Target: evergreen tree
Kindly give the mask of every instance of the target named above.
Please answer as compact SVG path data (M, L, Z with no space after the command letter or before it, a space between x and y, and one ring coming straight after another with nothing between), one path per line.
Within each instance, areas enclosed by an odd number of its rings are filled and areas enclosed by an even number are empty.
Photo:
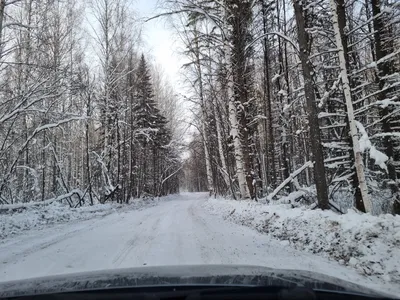
M171 134L166 126L167 121L158 108L154 98L154 94L151 79L150 72L143 54L142 54L137 72L137 84L136 97L137 103L135 108L137 139L139 141L141 150L138 155L139 171L138 177L139 187L139 196L145 194L157 195L161 193L162 170L163 164L161 160L168 156L164 147L170 143L171 139Z
M157 128L157 119L159 112L156 107L156 103L154 99L154 95L152 87L150 72L143 54L142 54L137 72L137 90L136 95L137 103L135 109L136 120L136 124L138 131L139 136L137 136L143 147L144 146L157 135L153 134Z

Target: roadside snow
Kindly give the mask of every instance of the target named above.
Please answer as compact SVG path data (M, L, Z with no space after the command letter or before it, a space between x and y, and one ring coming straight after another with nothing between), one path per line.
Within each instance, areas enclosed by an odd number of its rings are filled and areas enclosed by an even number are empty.
M333 259L344 265L353 267L361 274L375 276L387 282L400 283L400 216L387 215L373 216L366 214L360 214L353 210L349 210L347 214L337 215L331 211L311 210L305 207L292 209L290 205L267 205L251 201L238 201L222 199L208 199L203 205L210 213L221 216L225 219L253 228L297 249L319 254Z
M91 206L84 206L76 208L71 208L66 204L55 201L49 204L36 203L33 206L32 203L13 205L0 205L0 242L6 238L17 235L27 230L34 229L39 229L54 224L70 222L70 221L85 220L97 217L102 217L117 211L130 210L135 210L156 205L161 199L165 200L169 198L170 197L157 198L153 200L149 199L145 200L141 199L137 199L131 200L130 204L120 204L114 203L98 204Z

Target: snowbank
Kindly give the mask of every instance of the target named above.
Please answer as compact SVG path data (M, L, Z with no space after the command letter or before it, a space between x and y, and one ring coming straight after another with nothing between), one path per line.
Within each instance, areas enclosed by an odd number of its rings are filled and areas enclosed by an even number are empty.
M225 219L253 228L274 238L281 240L289 246L332 258L344 265L351 266L364 275L375 275L388 282L400 283L400 216L387 215L373 216L366 214L360 214L353 210L349 210L347 214L337 215L331 211L311 210L305 207L292 209L290 205L267 205L251 201L237 201L221 199L210 199L202 205L213 214L220 215Z
M41 203L22 205L0 205L0 241L6 238L34 228L38 229L51 224L63 223L78 220L84 220L107 215L113 212L126 210L139 209L155 205L161 200L168 200L169 196L156 199L137 199L131 200L130 205L113 203L99 204L91 206L86 206L75 208L71 208L66 204L58 202L53 202L49 204L41 205Z

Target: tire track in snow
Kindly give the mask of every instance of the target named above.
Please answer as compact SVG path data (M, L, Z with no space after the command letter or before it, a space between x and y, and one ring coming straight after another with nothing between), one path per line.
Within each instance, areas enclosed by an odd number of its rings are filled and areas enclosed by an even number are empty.
M158 255L153 251L160 249L171 250L163 243L166 237L168 240L170 237L170 233L173 232L169 223L169 218L176 219L173 217L175 212L179 211L179 202L172 205L170 203L162 205L162 210L153 213L150 218L148 218L149 223L143 231L141 231L141 235L145 237L142 244L137 244L137 248L135 249L137 261L140 262L140 265L146 265L151 264L152 258Z
M112 261L113 264L118 267L122 265L126 260L127 258L131 258L131 256L135 257L138 263L142 260L135 254L130 253L142 244L141 243L145 244L149 244L155 237L151 237L151 236L147 239L144 238L143 234L147 229L150 225L152 231L156 232L157 227L159 222L160 222L160 218L158 217L154 220L154 214L148 212L141 220L138 225L132 228L133 237L129 239L123 248L119 252Z
M222 263L227 264L232 264L232 261L230 257L227 253L223 253L222 250L215 247L210 248L209 246L215 244L215 241L221 241L220 245L223 244L221 237L216 235L222 234L215 229L210 229L208 223L201 217L200 212L207 213L201 208L200 204L203 202L192 202L188 209L188 213L192 218L197 228L202 228L203 234L201 238L197 235L198 244L200 245L202 254L202 259L205 264L210 263L213 257L217 256ZM204 246L205 243L208 247ZM208 240L210 242L205 242ZM225 248L223 250L227 251Z
M0 263L7 264L15 263L19 261L23 257L27 257L27 256L43 250L59 243L68 239L75 237L80 232L93 229L94 225L88 225L78 229L70 231L69 232L59 236L55 236L45 242L41 242L33 245L26 249L14 252L9 255L4 257ZM7 247L0 247L0 252L4 253L2 249ZM11 246L17 246L17 243L16 243ZM19 243L23 243L22 241Z

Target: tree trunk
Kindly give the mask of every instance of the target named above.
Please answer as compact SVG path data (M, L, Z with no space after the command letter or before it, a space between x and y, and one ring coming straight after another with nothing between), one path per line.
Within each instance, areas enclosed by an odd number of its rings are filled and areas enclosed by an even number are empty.
M6 2L6 0L0 0L0 58L2 57L3 49L2 41L3 31L3 26L4 14Z
M293 4L295 13L298 34L300 53L299 53L302 66L304 81L304 89L308 114L308 120L309 124L312 158L314 165L314 178L316 186L318 200L318 204L321 209L329 209L328 188L326 183L326 179L324 163L323 151L321 143L321 139L314 91L312 76L312 67L309 58L309 37L306 28L305 19L303 9L301 2L297 0L293 0Z
M334 30L336 43L338 50L340 73L341 71L341 78L343 86L343 90L346 103L348 119L350 127L350 134L352 138L353 149L355 161L355 165L361 194L362 202L356 203L356 206L360 211L371 212L372 208L371 201L368 192L368 188L366 182L363 163L362 159L362 155L358 138L358 133L354 113L349 78L347 71L346 60L343 48L342 37L340 32L337 9L335 0L330 0L330 2L332 13L332 19Z
M386 56L394 52L393 41L388 38L392 38L391 27L393 26L388 24L390 20L384 20L381 9L381 0L371 0L373 18L374 38L374 46L376 57L376 61L380 61ZM385 153L389 158L387 166L388 168L388 175L391 182L390 185L393 195L397 194L399 190L395 165L393 164L394 158L394 142L392 137L389 135L383 138L384 140ZM376 75L376 82L378 83L380 91L378 95L378 100L384 100L390 97L391 89L384 90L386 83L385 77L396 72L393 68L391 61L387 59L377 64L378 72ZM380 115L382 119L382 126L383 132L389 134L393 131L391 124L392 118L388 116L392 113L392 109L387 106L381 110Z
M214 102L213 106L216 125L217 135L218 151L221 162L222 176L224 179L227 189L230 190L230 181L227 164L226 162L222 139L222 129L220 117L218 113L217 106L217 99L218 98L214 97Z
M199 92L201 108L202 120L201 119L202 127L202 135L203 143L205 154L205 158L207 177L208 190L210 197L213 192L213 179L211 165L211 159L209 151L209 146L208 135L206 126L207 118L206 105L204 97L203 79L200 61L200 51L198 43L198 39L195 35L195 46L194 53L196 57L196 66L199 85ZM195 27L195 33L197 32Z
M283 178L288 178L290 174L290 158L288 152L288 144L289 146L288 137L288 131L289 129L287 125L290 121L287 120L288 114L284 110L281 112L282 118L280 123L281 131L281 147L282 151L281 153L283 165L282 171ZM282 44L281 37L278 36L278 50L279 72L279 78L276 80L277 84L277 88L279 92L279 96L278 96L282 108L288 104L285 100L286 97L280 92L283 88L281 84L281 79L283 75L286 71L284 67L285 64L283 56L283 48ZM282 31L280 19L280 4L278 0L276 5L277 15L277 28L280 33ZM287 189L290 193L292 190L291 185L287 185Z
M272 112L271 96L270 87L269 60L269 48L266 34L268 33L267 24L267 10L266 5L264 0L262 0L263 29L263 33L265 36L263 39L263 47L264 57L263 55L264 65L263 67L264 71L263 85L264 105L264 114L266 117L265 121L266 135L266 147L267 179L267 185L271 187L275 187L276 183L275 153L274 143L275 142L272 124L273 117Z
M343 89L347 91L347 95L345 92L345 97L346 105L350 93L350 98L352 111L354 107L352 103L351 92L351 88L357 85L354 81L350 81L348 74L350 70L349 55L349 51L348 46L347 37L344 31L346 27L346 21L345 0L337 0L336 6L331 1L331 7L333 14L337 13L337 24L339 32L341 45L337 45L338 50L342 49L345 61L346 74L348 81L349 86ZM365 212L364 200L363 199L365 196L370 197L364 193L367 189L366 183L360 184L359 178L363 178L365 179L364 170L357 169L356 165L355 163L354 174L352 177L352 182L353 188L355 192L354 199L355 197L355 207L359 210ZM356 161L355 157L354 146L354 137L351 133L351 126L354 126L356 124L351 124L350 117L348 110L347 110L347 125L350 129L348 139L349 139L349 143L352 149L349 154L352 161ZM336 19L335 16L332 16L334 23ZM354 121L354 112L353 114L353 123ZM340 61L340 55L339 57L339 63ZM358 138L356 138L356 139L358 143ZM337 34L335 30L335 35ZM339 69L342 71L342 68ZM361 190L364 189L364 192ZM361 161L362 164L362 158Z
M234 85L232 75L232 71L230 63L230 47L227 40L225 42L225 63L228 68L226 73L227 79L227 92L228 96L229 116L230 128L230 134L233 141L234 151L234 155L236 167L236 173L239 186L240 194L242 199L250 198L250 193L247 185L245 172L244 167L243 155L243 151L239 134L239 125L237 117L237 111L235 101L233 94L233 87Z
M245 178L249 195L253 199L255 196L253 187L252 156L250 143L252 127L250 129L248 117L250 116L249 111L250 104L249 93L251 88L250 81L249 67L250 59L249 49L247 47L250 34L249 27L251 20L251 14L250 1L239 0L229 1L227 6L231 17L227 19L231 30L229 35L231 42L231 48L229 66L232 73L231 81L233 81L232 90L233 104L235 107L235 115L237 122L237 136L233 136L241 150L240 156L241 164ZM234 110L230 110L231 115Z
M91 100L91 96L89 93L87 101L87 107L86 112L87 118L85 126L85 132L86 152L86 170L87 174L88 192L91 206L92 205L93 205L92 184L91 172L90 163L90 159L89 138L89 120L90 114Z

